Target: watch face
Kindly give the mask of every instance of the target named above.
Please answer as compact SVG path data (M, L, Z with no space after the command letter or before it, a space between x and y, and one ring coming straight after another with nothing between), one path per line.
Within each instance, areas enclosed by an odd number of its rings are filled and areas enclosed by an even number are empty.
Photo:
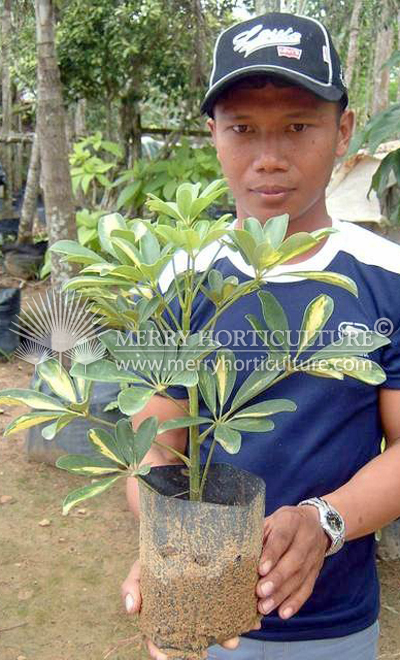
M331 511L329 511L326 515L326 520L327 522L334 532L340 533L342 530L342 522L340 516L335 513Z

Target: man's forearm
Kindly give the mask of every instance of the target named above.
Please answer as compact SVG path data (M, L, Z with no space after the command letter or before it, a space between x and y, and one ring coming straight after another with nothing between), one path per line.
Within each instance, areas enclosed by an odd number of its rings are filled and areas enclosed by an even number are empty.
M400 516L400 439L394 443L383 453L374 459L357 472L352 479L343 486L323 497L340 512L346 522L346 540L353 540L373 532L379 529Z

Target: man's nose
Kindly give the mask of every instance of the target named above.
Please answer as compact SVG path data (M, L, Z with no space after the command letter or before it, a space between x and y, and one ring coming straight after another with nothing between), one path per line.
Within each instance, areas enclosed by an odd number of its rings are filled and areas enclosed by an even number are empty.
M257 151L254 160L254 169L258 171L263 170L269 172L278 171L287 171L289 168L289 163L286 151L280 139L275 136L261 138L257 144Z

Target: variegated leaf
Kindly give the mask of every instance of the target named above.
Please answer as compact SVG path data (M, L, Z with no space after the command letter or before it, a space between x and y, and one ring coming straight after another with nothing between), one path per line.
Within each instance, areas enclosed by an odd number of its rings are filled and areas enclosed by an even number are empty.
M61 401L55 399L47 395L36 391L32 389L8 389L0 391L0 403L9 405L18 404L24 404L34 409L44 411L48 410L61 411L67 412L67 408L63 405Z
M61 457L57 459L56 464L58 468L66 470L74 474L97 476L103 476L103 475L115 472L122 472L121 467L110 461L109 463L101 458L70 454Z
M314 344L315 341L318 337L320 332L324 327L334 311L334 302L330 296L322 294L310 302L304 313L300 333L300 340L297 353L297 356L302 353L305 349Z
M7 436L19 431L24 430L33 426L56 419L62 415L60 413L43 411L35 412L21 415L17 417L8 424L4 431L4 436Z
M82 501L95 496L103 492L115 483L123 475L119 475L115 477L107 478L93 484L79 488L69 493L63 503L63 515L67 515L71 508Z
M104 429L96 428L88 431L88 437L98 452L107 458L126 467L126 461L119 451L114 436Z
M77 394L73 382L68 373L58 361L54 359L50 359L45 362L38 365L37 370L39 375L57 396L66 401L76 403L78 402Z

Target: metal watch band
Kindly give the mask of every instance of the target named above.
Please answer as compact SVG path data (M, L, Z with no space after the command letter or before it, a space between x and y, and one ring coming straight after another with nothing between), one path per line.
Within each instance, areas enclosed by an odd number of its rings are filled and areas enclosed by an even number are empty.
M339 551L343 547L345 540L345 524L342 516L336 509L325 500L319 497L315 497L301 501L297 506L309 505L314 506L318 510L321 526L331 540L331 544L325 554L325 557L331 556Z

